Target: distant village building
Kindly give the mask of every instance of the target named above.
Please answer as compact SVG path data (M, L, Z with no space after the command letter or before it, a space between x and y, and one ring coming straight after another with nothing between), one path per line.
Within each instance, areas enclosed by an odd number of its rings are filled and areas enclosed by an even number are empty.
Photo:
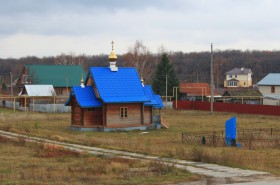
M199 101L209 101L211 96L211 89L208 83L188 83L182 82L181 81L179 91L180 89L180 100L184 100ZM214 98L220 98L222 97L215 89L214 92Z
M280 73L270 73L266 76L260 81L257 84L261 93L262 93L263 97L263 104L266 105L280 105Z
M29 103L35 103L35 101L38 103L52 103L53 100L51 99L46 99L47 97L51 97L56 96L55 90L54 89L52 85L24 85L24 86L23 90L19 93L19 95L21 98L19 100L19 106L22 107L29 107ZM35 98L37 99L34 99Z
M153 93L151 86L145 85L142 83L135 68L127 67L117 67L116 63L117 58L112 45L112 51L108 58L109 58L110 63L109 67L91 67L85 79L82 78L80 86L74 86L68 99L65 105L70 106L72 110L71 117L71 130L86 131L100 131L123 130L144 130L159 127L161 122L160 118L160 111L157 110L163 107L161 98Z
M262 104L262 95L259 90L255 89L243 88L244 89L240 88L242 89L228 89L224 92L223 97L223 102L230 103L251 104Z
M16 84L15 93L13 94L17 94L23 90L24 85L53 85L55 92L57 96L68 96L71 90L71 86L76 86L80 84L80 78L78 78L78 76L85 75L85 71L81 65L24 65L24 67Z
M226 88L230 88L247 87L252 87L252 74L253 74L251 69L241 68L235 68L225 73L226 74L226 78L224 81L224 87Z

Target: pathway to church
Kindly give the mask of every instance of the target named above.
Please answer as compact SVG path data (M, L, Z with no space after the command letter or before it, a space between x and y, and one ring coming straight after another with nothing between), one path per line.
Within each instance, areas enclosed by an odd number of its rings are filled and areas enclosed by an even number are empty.
M193 173L199 174L203 176L202 180L200 181L188 183L180 183L176 185L188 185L221 184L227 184L246 185L244 184L253 185L276 185L280 184L280 178L272 175L266 172L257 171L251 170L246 170L237 168L233 168L214 164L205 163L182 160L167 158L162 158L155 156L151 156L137 153L106 149L81 145L55 141L50 140L36 137L30 137L30 136L3 131L0 130L0 135L5 137L12 138L21 138L31 142L45 143L63 146L64 148L80 152L87 152L95 155L116 156L123 158L131 159L154 160L160 161L170 165L173 165L179 168L187 170Z

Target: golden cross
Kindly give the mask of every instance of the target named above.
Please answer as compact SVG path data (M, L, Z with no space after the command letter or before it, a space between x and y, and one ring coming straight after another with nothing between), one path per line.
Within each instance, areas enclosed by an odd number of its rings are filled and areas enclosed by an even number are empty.
M112 46L112 50L114 50L114 41L111 42Z

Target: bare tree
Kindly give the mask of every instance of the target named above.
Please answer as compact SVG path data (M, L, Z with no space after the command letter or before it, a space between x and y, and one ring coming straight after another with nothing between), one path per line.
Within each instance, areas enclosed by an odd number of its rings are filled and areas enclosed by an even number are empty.
M56 56L55 60L54 61L55 64L60 65L83 65L85 61L85 56L83 55L76 56L75 53L71 52L68 54L63 53L60 55Z
M145 80L145 81L149 81L151 77L151 68L152 64L151 59L151 54L147 47L140 41L137 40L134 45L128 49L128 53L124 56L126 61L125 65L135 67L137 70L138 74L142 76Z

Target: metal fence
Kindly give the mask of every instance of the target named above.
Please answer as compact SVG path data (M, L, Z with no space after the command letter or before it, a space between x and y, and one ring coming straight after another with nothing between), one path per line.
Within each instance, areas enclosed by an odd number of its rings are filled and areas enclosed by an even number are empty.
M241 129L237 131L237 140L236 142L239 147L251 149L266 148L271 148L280 149L280 131L279 129L267 128L262 128L260 129ZM222 147L226 146L225 141L224 131L212 131L214 132L196 133L192 133L182 132L182 143L194 145L202 145L218 147Z

